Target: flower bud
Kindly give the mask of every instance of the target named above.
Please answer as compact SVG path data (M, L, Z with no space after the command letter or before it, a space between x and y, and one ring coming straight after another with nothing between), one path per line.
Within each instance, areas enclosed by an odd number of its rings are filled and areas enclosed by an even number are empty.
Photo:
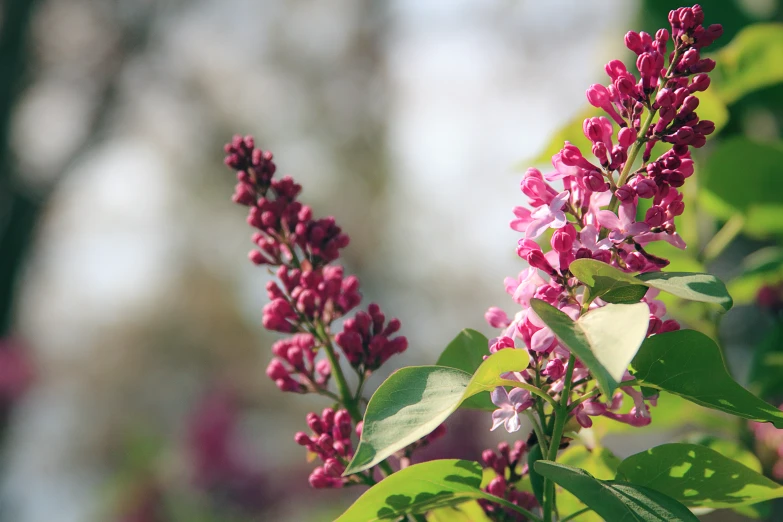
M576 231L573 225L569 223L554 232L551 239L551 245L554 250L561 253L570 252L576 237Z
M633 31L629 31L625 36L625 44L627 48L633 52L638 55L645 51L639 33Z
M655 196L657 192L657 185L653 180L645 178L636 183L635 188L637 195L642 198L647 199L651 198Z
M488 493L497 497L503 498L505 494L506 486L506 479L502 476L497 476L493 479L492 479L487 488Z

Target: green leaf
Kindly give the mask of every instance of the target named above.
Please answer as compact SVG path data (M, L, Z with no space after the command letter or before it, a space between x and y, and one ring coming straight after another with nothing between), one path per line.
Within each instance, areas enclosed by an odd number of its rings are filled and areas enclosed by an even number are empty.
M727 104L731 104L751 92L783 81L783 24L775 23L754 24L744 29L726 46L715 54L716 69L711 73L712 81L712 88Z
M525 350L505 349L494 353L484 361L473 376L461 370L439 366L406 367L392 374L376 391L371 398L365 413L361 439L354 456L346 470L346 475L362 471L379 463L389 456L430 433L453 413L464 400L482 391L490 391L499 386L520 384L500 377L504 373L523 370L529 365L529 356Z
M647 287L638 281L634 276L608 264L592 259L579 259L574 261L569 265L569 269L576 278L590 288L590 299L603 298L607 295L619 291L624 291L630 294L641 293L637 303L647 291Z
M604 481L595 478L584 470L549 461L538 461L535 466L538 472L556 483L568 491L606 520L616 521L663 522L698 522L697 518L680 502L652 489L617 481Z
M783 497L783 487L750 468L705 446L695 444L674 443L661 445L631 456L623 461L618 470L618 477L638 485L654 489L671 497L690 507L731 508L743 505L748 505L775 498Z
M470 329L464 329L451 341L441 354L435 365L449 367L459 369L472 374L476 371L483 362L483 358L488 352L488 339L478 331Z
M444 350L438 359L435 365L456 368L472 374L479 368L488 352L488 339L478 331L470 329L464 329L454 338ZM488 393L481 393L466 400L460 407L490 411L495 409Z
M637 377L643 385L674 393L688 400L706 407L726 412L736 416L760 422L772 422L777 428L783 428L783 412L755 396L732 379L727 369L720 350L713 340L701 333L693 330L679 330L671 332L655 335L646 339L633 362Z
M484 512L483 508L475 501L468 501L455 506L438 508L430 512L427 516L427 522L492 522Z
M530 480L531 488L540 505L543 505L544 489L544 478L535 471L534 464L536 461L544 459L540 444L534 444L529 450L527 457L528 469L528 473Z
M646 335L649 322L649 308L646 303L626 304L610 304L586 313L575 322L566 314L540 299L531 299L531 306L537 315L580 360L597 380L600 390L606 396L610 398Z
M732 299L722 281L714 276L709 274L674 272L649 272L638 275L637 278L649 286L687 300L719 304L727 311L733 306Z
M609 449L599 447L589 450L583 446L572 445L560 454L558 461L562 464L582 469L594 477L601 480L611 480L615 478L620 461ZM557 504L559 513L564 517L581 510L587 506L567 491L557 491ZM587 512L573 519L578 522L602 522L601 518L593 512Z
M782 193L780 189L780 166L783 162L783 149L777 144L756 142L744 137L735 137L720 143L708 157L699 174L699 180L703 187L699 195L699 202L704 209L718 218L727 219L738 212L744 215L744 232L751 234L761 236L783 232L783 225L779 217L783 207Z
M482 477L482 468L478 463L464 460L436 460L410 466L389 476L368 490L339 518L334 522L370 522L382 520L396 520L405 514L422 514L428 511L460 504L469 500L487 499L512 508L517 508L508 502L488 494L480 489Z
M732 307L732 299L722 281L709 274L677 272L649 272L634 276L605 263L590 259L579 259L571 263L569 269L575 277L590 288L590 298L600 297L610 302L614 294L619 297L629 299L639 295L643 296L642 289L646 292L646 287L654 288L688 300L720 304L727 310Z

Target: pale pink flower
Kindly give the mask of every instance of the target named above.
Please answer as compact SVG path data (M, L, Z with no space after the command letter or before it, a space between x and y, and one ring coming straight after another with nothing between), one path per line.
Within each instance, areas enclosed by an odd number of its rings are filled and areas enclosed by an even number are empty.
M491 430L494 430L503 424L509 433L517 432L520 428L520 423L519 414L532 406L534 402L530 393L526 390L519 388L515 388L511 392L507 392L504 387L497 387L491 394L491 401L499 408L492 413L493 424Z

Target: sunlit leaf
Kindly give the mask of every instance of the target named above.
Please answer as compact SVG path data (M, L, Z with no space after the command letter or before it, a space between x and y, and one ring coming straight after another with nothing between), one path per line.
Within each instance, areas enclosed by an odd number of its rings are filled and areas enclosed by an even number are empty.
M517 384L499 377L504 373L523 370L529 365L529 356L525 350L505 349L497 352L486 359L473 375L458 369L439 366L406 367L392 374L374 393L365 412L362 435L354 456L345 473L352 474L374 466L389 456L431 432L451 415L464 400L480 392L493 390L496 386Z
M591 372L605 396L610 396L617 387L629 365L646 335L649 323L649 309L646 303L626 304L610 304L586 313L574 321L564 313L542 300L532 298L531 306L535 312L555 334L580 360Z
M635 375L644 385L673 393L698 404L744 418L761 422L772 422L776 427L783 428L783 412L760 399L734 381L728 372L720 350L713 340L699 332L691 330L680 330L652 336L646 339L633 361L633 366L636 371Z
M436 365L456 368L472 374L479 368L488 352L488 339L480 332L470 329L464 329L448 345L437 360ZM479 409L489 411L495 410L488 393L482 393L469 398L462 404L463 408Z
M783 487L754 470L703 445L679 443L661 445L631 456L624 460L618 469L618 478L659 491L691 507L726 508L753 504L775 498L783 497Z
M460 505L464 502L477 499L488 499L513 509L517 508L508 502L488 494L480 489L482 478L482 467L478 463L464 460L434 460L405 468L389 476L368 490L341 516L334 522L371 522L383 520L396 520L407 514L423 514L431 510Z

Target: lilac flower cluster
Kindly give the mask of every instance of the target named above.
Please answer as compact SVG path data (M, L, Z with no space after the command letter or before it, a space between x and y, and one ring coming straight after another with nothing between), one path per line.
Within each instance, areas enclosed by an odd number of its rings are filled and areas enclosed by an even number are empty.
M303 432L296 433L295 438L296 443L307 448L310 453L318 457L324 463L312 472L309 478L310 485L315 488L338 488L347 483L357 480L357 476L347 477L342 477L345 467L344 463L352 457L354 452L351 437L354 428L350 414L344 409L336 411L327 407L320 416L312 412L307 415L307 423L312 432L310 436Z
M297 200L303 188L289 176L275 177L277 169L270 152L256 148L252 137L235 136L225 147L225 164L236 172L237 181L232 199L236 203L250 208L246 222L256 230L251 237L255 247L249 252L249 259L256 265L268 267L277 277L266 285L269 302L263 308L262 323L266 329L289 335L272 345L273 356L266 373L282 392L323 394L342 406L338 411L328 408L320 416L311 412L306 420L313 434L296 433L296 442L321 459L322 463L310 475L310 484L316 488L334 488L357 483L374 483L373 470L347 478L340 477L353 453L352 435L361 425L361 390L366 379L392 356L407 350L408 340L399 334L400 320L386 318L376 303L342 321L342 331L333 331L337 319L343 318L361 303L357 276L346 275L342 266L333 264L350 241L332 217L315 219L311 208ZM339 363L340 354L338 347L359 379L357 390L350 390ZM410 446L404 457L409 459L411 451L435 439L431 437ZM333 380L338 393L329 389Z
M527 350L531 354L532 366L516 377L557 397L564 389L571 352L530 308L531 298L542 299L576 320L583 312L606 304L599 298L586 305L579 281L573 277L568 268L575 259L594 259L628 272L658 271L669 262L646 251L647 244L663 240L681 249L686 246L676 229L675 218L684 212L681 188L694 171L690 148L703 146L707 135L716 129L713 123L698 117L698 93L709 88L713 60L701 57L701 50L722 34L721 25L703 26L704 14L700 5L670 12L671 31L662 28L654 34L629 32L624 39L627 47L637 55L635 72L616 59L605 66L610 81L607 85L593 84L587 91L588 102L608 114L585 119L582 131L592 145L588 155L569 142L552 158L553 172L544 174L536 168L527 169L520 186L530 208L516 206L511 228L523 234L516 253L531 266L514 278L506 278L505 288L520 309L512 318L495 306L485 314L489 324L504 331L490 342L489 351L518 348ZM581 426L590 426L592 416L603 416L635 426L648 425L655 400L627 385L613 397L591 396L572 411ZM492 397L497 407L492 428L504 425L510 432L519 429L518 414L534 405L527 392L498 390ZM648 336L680 328L676 321L664 319L666 308L651 289L642 300L651 308ZM570 371L573 392L587 393L591 375L576 358ZM551 229L550 249L546 252L537 241ZM628 413L619 413L625 394L634 404ZM649 208L639 217L639 204L642 199L650 200ZM651 161L652 152L660 150L658 158Z
M517 489L517 484L522 477L527 474L527 464L524 459L529 449L524 441L517 440L512 448L505 441L497 445L497 452L489 449L482 451L482 460L485 466L493 470L495 476L484 489L489 493L529 510L539 506L534 494ZM493 515L503 512L503 520L524 521L528 519L516 512L488 501L479 500L480 503L486 512Z

